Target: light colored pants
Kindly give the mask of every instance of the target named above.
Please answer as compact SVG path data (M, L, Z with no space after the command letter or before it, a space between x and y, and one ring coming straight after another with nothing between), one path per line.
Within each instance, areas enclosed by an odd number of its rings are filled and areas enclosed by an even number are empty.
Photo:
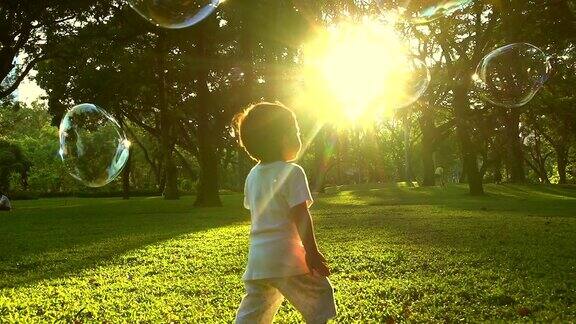
M306 322L310 324L323 323L336 315L336 308L333 293L333 289L328 278L318 275L307 274L281 278L276 278L253 280L249 280L245 281L246 296L244 296L237 312L235 323L240 324L267 324L272 323L273 318L285 297L303 316Z

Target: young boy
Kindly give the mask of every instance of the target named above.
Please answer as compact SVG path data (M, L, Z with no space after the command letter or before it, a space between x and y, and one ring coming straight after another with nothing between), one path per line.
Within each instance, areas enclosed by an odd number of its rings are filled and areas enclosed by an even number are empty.
M292 111L280 104L260 103L249 108L236 117L240 140L240 144L257 164L250 172L246 179L244 193L244 206L251 211L250 243L247 268L243 276L246 292L237 312L236 323L270 323L285 297L303 316L307 323L325 323L336 314L336 310L332 287L327 277L330 273L325 259L318 249L314 234L312 221L308 208L313 202L305 173L301 167L291 162L297 159L301 147L301 143L298 124Z

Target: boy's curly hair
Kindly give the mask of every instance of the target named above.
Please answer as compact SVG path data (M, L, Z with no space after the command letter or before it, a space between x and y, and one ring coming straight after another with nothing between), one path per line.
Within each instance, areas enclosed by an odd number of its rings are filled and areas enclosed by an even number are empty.
M287 136L292 136L299 133L299 127L293 112L282 104L278 102L273 103L263 102L251 106L236 115L233 120L233 126L238 135L238 141L240 146L244 148L248 155L253 159L259 162L270 162L282 159L283 141Z

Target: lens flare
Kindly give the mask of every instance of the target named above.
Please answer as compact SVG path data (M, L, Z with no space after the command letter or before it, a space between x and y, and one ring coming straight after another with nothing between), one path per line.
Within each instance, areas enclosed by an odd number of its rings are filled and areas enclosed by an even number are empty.
M430 75L427 67L422 61L412 56L405 41L399 35L393 27L370 20L365 20L360 23L340 23L323 31L304 46L304 86L301 94L303 105L314 111L319 119L335 124L342 125L354 123L369 123L397 109L414 103L425 91L430 80Z

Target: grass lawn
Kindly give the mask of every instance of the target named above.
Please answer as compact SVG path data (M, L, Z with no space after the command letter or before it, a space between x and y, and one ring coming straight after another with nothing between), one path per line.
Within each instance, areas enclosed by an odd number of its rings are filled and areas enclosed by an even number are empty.
M576 322L576 190L533 186L488 185L488 196L477 198L467 196L462 185L447 188L355 187L333 189L318 199L312 210L317 225L317 238L333 270L331 280L336 290L339 323L491 321L495 320L524 322L539 321ZM243 293L241 278L246 259L249 225L249 212L241 209L241 195L225 195L223 208L193 209L191 196L175 202L157 198L113 199L53 199L14 202L15 211L0 214L0 322L171 322L231 322ZM277 323L299 323L302 319L289 305L281 309L276 318Z

